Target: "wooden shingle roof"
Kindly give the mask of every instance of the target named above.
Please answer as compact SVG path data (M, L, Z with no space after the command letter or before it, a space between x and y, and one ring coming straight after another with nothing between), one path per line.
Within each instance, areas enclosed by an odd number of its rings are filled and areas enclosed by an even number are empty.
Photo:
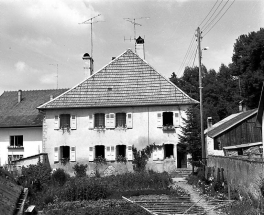
M167 79L160 74L136 54L129 49L113 60L107 65L84 81L63 94L57 98L39 107L39 109L73 108L102 107L127 106L163 105L195 104L198 102L190 97Z
M50 100L51 94L54 98L68 90L69 89L55 89L53 90L38 90L22 91L22 98L21 102L18 102L18 91L5 91L0 97L0 128L29 127L37 127L42 126L43 114L39 113L38 106L45 103Z

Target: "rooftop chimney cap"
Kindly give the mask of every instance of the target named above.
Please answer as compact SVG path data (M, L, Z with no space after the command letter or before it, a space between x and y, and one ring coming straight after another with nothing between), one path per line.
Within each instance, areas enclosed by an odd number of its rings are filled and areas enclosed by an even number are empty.
M136 43L139 44L144 44L144 40L143 37L142 39L140 35L136 40Z
M19 104L22 100L22 90L18 90L18 102Z
M83 60L86 60L91 59L90 55L87 53L86 52L83 56Z

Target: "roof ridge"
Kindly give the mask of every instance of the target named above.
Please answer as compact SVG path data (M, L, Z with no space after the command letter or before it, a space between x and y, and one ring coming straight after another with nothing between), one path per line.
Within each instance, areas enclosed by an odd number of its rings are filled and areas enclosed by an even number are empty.
M41 89L27 90L22 90L22 92L38 91L44 91L51 90L49 91L54 90L62 90L71 89L69 88L59 88L57 89ZM9 92L18 92L18 90L9 90L11 91L6 90L2 93Z

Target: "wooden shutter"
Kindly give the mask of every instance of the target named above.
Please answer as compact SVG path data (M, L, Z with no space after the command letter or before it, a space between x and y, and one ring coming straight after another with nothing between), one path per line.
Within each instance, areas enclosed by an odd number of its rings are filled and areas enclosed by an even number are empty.
M132 113L127 113L126 116L126 122L127 128L132 128L133 126L133 124Z
M70 160L71 162L75 162L76 160L76 147L70 147Z
M76 130L77 128L77 119L76 115L71 115L71 121L70 122L71 126L70 126L72 130Z
M58 130L60 127L59 117L57 114L54 118L54 129Z
M173 111L173 123L175 127L179 127L180 125L180 120L179 111L175 111L174 113Z
M164 148L160 148L159 150L158 148L158 156L159 160L163 160L164 158Z
M94 161L94 147L89 147L89 161Z
M114 113L110 113L109 116L109 128L115 128L115 114Z
M163 112L158 112L157 115L157 127L163 127L162 113Z
M111 127L110 122L110 114L105 114L105 126L106 128L110 128Z
M127 150L127 160L129 161L133 160L132 146L133 145L127 145L126 149L127 148L126 152Z
M89 129L94 129L94 115L92 114L90 115L89 116Z
M115 156L116 158L115 153L115 146L111 146L111 159L109 160L114 161L115 161Z
M54 147L54 162L59 162L59 147Z
M153 151L153 160L158 160L158 150L157 149Z
M105 149L105 157L107 161L110 161L111 159L111 147L110 146L106 146Z

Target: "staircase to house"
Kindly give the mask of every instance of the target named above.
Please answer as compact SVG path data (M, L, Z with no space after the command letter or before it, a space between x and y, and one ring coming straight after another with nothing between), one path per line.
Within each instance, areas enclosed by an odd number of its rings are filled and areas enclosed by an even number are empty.
M192 173L192 169L186 168L180 168L176 169L172 174L172 177L177 178L187 178L189 174L190 175Z

